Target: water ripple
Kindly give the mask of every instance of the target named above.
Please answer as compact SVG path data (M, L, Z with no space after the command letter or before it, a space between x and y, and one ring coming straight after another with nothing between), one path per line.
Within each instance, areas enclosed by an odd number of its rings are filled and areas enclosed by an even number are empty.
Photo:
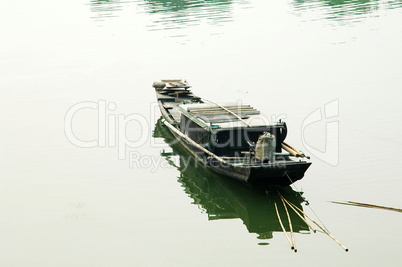
M145 9L146 12L155 17L152 24L148 27L152 30L161 30L185 28L195 26L205 22L210 24L217 25L232 21L232 4L243 3L246 1L236 0L206 0L202 1L196 0L185 1L181 0L174 0L170 1L162 0L145 0L141 6Z
M216 25L233 21L232 9L235 4L246 6L249 2L245 0L157 0L134 0L130 1L118 0L90 0L91 11L96 15L93 18L101 21L113 17L117 17L119 13L126 5L135 3L139 7L144 10L142 13L150 14L152 24L148 25L149 30L162 30L179 29L196 26L205 23Z
M94 14L93 19L99 20L101 21L107 18L117 17L119 11L123 10L124 6L125 5L134 1L114 0L90 0L90 6L91 10Z
M359 22L370 16L371 17L380 16L378 11L386 9L396 9L402 7L402 0L294 0L292 3L294 11L298 16L305 16L309 14L307 20L327 20L348 23Z

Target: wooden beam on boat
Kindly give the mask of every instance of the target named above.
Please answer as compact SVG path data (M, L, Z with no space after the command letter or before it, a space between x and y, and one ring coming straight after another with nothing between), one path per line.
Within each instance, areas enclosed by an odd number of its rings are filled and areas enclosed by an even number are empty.
M221 110L223 109L219 110L214 110L196 111L190 111L191 114L225 114L230 113L225 110ZM260 112L258 110L254 109L237 109L235 110L231 109L230 111L234 112L235 113L241 113L250 112L259 114Z
M189 92L190 91L186 88L178 87L177 88L175 87L173 88L169 87L165 87L165 88L161 90L166 91L185 91Z
M241 121L249 127L251 128L252 126L245 121L240 117L236 115L236 114L224 107L218 104L203 98L201 99L208 102L209 102L216 105L232 114L236 116Z
M221 157L222 159L233 160L244 159L246 157L248 161L248 155L244 156L234 157L224 156L226 157Z
M190 92L182 91L177 91L175 92L169 92L168 95L171 96L176 96L176 97L180 95L186 95L190 94Z
M171 109L177 106L177 103L173 102L164 102L163 104L163 108L164 107L168 109Z
M296 157L301 156L295 152L295 151L286 146L282 143L282 147L285 151L289 152L292 156Z
M237 116L233 116L232 114L196 114L198 115L193 115L194 117L201 118L205 118L212 119L216 118L220 119L224 118L222 119L228 118L232 119L233 118L238 119ZM239 114L237 115L244 119L245 118L249 118L251 114Z
M163 79L160 81L165 82L180 82L183 80L179 79Z
M176 128L168 122L166 120L162 122L165 124L163 125L165 125L174 132L181 137L202 151L216 159L222 163L226 164L230 164L229 163L213 153L208 150L204 148L200 145L182 133Z
M230 117L226 115L227 116L206 117L208 116L196 116L197 119L201 119L206 122L209 123L214 123L212 124L218 123L233 122L237 122L239 121L237 117L232 116ZM249 118L249 116L242 116L243 119L245 119Z
M202 107L190 107L189 106L188 111L196 111L213 110L220 110L222 109L217 107L211 106L204 107L206 106ZM228 109L239 109L254 108L249 105L226 105L225 108Z
M299 151L290 145L284 142L283 143L283 144L293 150L297 153L302 157L306 157L307 156L303 153Z
M291 146L284 142L282 142L282 148L288 152L293 156L298 157L305 157L309 159L310 157L305 155L305 154L297 150Z
M177 80L173 79L175 80L161 80L161 81L166 83L166 87L173 88L181 87L186 88L192 87L185 81L184 82L181 80Z
M214 106L203 106L199 107L189 107L189 110L207 110L211 110L215 109L216 110L220 110L221 108ZM255 108L249 105L226 105L225 108L230 109L253 108Z
M177 83L168 83L166 87L171 89L178 88L190 88L190 86L185 84Z
M225 112L216 112L212 113L195 113L197 114L189 113L195 116L216 117L214 116L234 116L233 114ZM260 112L250 111L246 112L247 111L243 112L239 112L235 114L239 116L243 116L258 115L259 113Z
M230 112L220 109L222 110L213 110L195 111L190 111L191 114L205 114L226 113L230 113ZM238 109L234 110L229 110L234 113L248 112L252 112L259 113L259 111L255 109Z

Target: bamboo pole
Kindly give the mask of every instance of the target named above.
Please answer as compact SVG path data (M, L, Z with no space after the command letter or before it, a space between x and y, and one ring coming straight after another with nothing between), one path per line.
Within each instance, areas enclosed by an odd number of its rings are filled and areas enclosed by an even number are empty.
M285 235L288 240L292 250L294 249L293 245L283 225L281 220L277 206L275 199L274 198L274 203L277 216L281 227Z
M288 152L293 156L298 157L299 155L293 150L286 146L282 143L282 148Z
M348 252L348 248L347 248L343 245L334 237L326 230L322 227L310 217L304 212L294 204L290 202L287 203L289 203L302 213L308 218L315 224L325 233L330 237L337 243L347 252Z
M283 143L283 144L293 150L302 157L306 157L307 156L303 153L299 151L290 145L284 142Z
M251 125L246 122L240 117L236 114L228 109L216 103L206 99L202 98L201 99L203 100L218 106L223 109L237 117L237 118L249 127L253 127Z
M226 164L230 164L228 162L219 157L213 153L204 148L188 137L186 136L178 130L175 127L165 120L166 121L163 121L164 124L178 135L186 140L196 147L204 152L209 155L213 157L222 163Z
M297 250L295 244L293 229L291 220L285 203L282 197L283 196L280 196L284 207L287 215L289 225L290 229L292 244L295 252L296 254Z
M288 204L290 208L292 208L295 213L300 217L313 232L316 233L316 230L306 221L308 220L305 220L297 210L291 206L285 198L278 193L280 196L280 197L284 199L287 204Z
M356 206L360 207L373 208L389 210L398 212L402 212L402 209L389 207L376 205L364 203L349 201L345 202L341 202L331 201L333 203L347 205Z

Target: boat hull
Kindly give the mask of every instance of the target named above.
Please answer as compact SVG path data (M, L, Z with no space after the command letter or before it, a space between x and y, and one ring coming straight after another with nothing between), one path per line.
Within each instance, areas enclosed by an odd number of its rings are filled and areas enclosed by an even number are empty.
M279 161L273 164L263 163L256 165L251 164L247 166L234 164L226 164L210 157L193 145L182 138L173 131L168 129L182 147L186 150L196 159L200 162L199 166L203 166L217 173L238 181L249 186L267 186L276 185L287 186L303 178L305 172L311 164L310 162L302 161L295 161L291 162Z
M256 186L275 185L287 186L303 178L305 172L312 163L306 162L299 162L301 163L283 164L277 164L264 166L263 164L259 166L235 166L231 165L225 166L217 164L211 164L208 166L216 172L229 177L237 180L241 182L252 186Z

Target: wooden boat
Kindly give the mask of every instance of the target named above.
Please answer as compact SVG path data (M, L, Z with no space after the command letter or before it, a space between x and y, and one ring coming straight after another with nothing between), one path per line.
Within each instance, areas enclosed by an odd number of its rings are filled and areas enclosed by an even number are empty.
M271 124L267 123L257 110L249 105L234 103L217 104L195 95L190 91L190 87L186 81L178 80L163 80L152 85L155 89L158 103L163 119L163 123L176 138L179 143L207 168L211 169L218 173L251 186L268 185L289 185L303 178L305 172L311 164L308 157L303 153L284 142L287 134L286 123L281 121Z

